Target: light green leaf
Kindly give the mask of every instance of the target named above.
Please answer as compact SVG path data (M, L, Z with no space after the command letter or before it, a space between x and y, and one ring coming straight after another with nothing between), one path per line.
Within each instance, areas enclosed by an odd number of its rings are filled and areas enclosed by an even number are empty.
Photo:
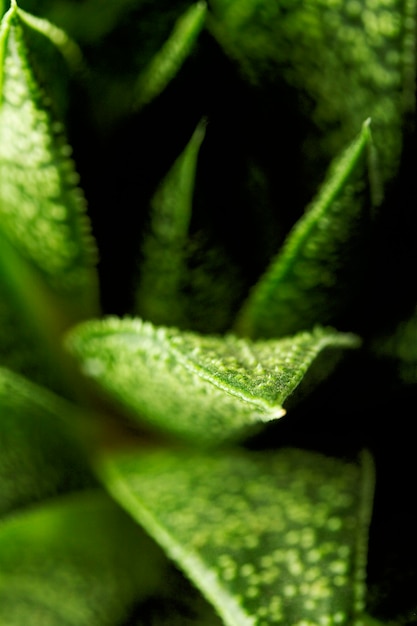
M254 337L280 337L310 328L319 323L324 324L334 323L334 316L346 307L346 298L352 297L355 285L360 285L358 278L359 265L357 261L360 251L351 252L357 239L359 249L371 217L371 206L377 193L367 185L369 151L372 147L369 120L363 126L360 134L331 166L326 179L316 198L288 235L283 247L270 264L264 275L253 288L237 317L235 329L238 334ZM348 258L352 258L353 269L349 275Z
M283 80L302 95L300 107L306 107L306 93L311 103L308 113L317 130L307 137L303 152L311 162L324 155L326 160L333 158L353 135L364 119L373 118L376 145L381 155L382 175L384 181L394 175L398 168L402 144L403 116L413 110L415 87L415 39L416 3L412 0L369 0L345 2L341 0L316 0L312 2L255 0L214 0L209 4L212 12L209 23L210 29L228 54L236 60L250 80L262 83Z
M373 489L373 468L369 456L365 453L359 465L296 449L283 449L272 453L240 451L226 455L163 451L127 453L103 459L101 467L103 479L114 496L152 535L216 608L227 626L300 626L320 624L359 626L364 605L367 540Z
M111 626L124 623L135 603L155 587L163 558L160 550L105 493L97 490L64 497L8 518L0 525L0 623L9 626L21 626L25 624L38 624L44 626Z
M59 397L13 373L0 367L0 516L44 498L53 496L64 491L71 491L96 484L86 458L86 452L81 445L78 432L79 424L78 420L80 411Z
M326 350L330 352L358 346L358 337L321 329L280 340L253 343L230 335L225 337L199 335L191 332L182 332L174 328L156 327L139 319L125 319L109 318L105 320L86 322L70 332L67 343L69 349L79 360L85 375L96 380L100 387L123 406L139 421L202 443L215 443L224 439L240 437L248 428L282 416L285 412L283 406L320 354Z
M31 14L19 8L18 13L22 21L22 25L26 24L28 28L26 32L37 32L50 40L54 47L61 53L67 64L69 69L74 73L82 70L83 66L83 55L81 50L75 41L68 36L66 32L48 20Z
M68 311L72 311L72 318L79 319L96 313L98 309L97 280L95 266L96 254L85 211L85 202L81 192L77 187L78 179L65 138L62 123L51 114L49 97L37 81L36 65L30 64L31 50L26 47L31 38L28 32L32 28L22 16L14 1L12 7L3 18L0 35L0 205L1 231L12 247L38 271L46 285L59 297L65 298ZM10 272L10 260L1 249L0 267L5 272ZM26 293L32 285L20 284L17 289ZM49 47L52 41L44 36L45 47Z
M157 190L151 202L151 217L149 233L143 244L140 281L136 293L136 303L135 312L156 324L169 324L183 327L185 314L184 295L181 291L187 272L186 259L193 200L194 184L199 150L204 137L204 122L200 122L184 150L177 159Z
M161 49L139 76L135 89L136 95L134 106L138 109L149 103L161 93L178 72L186 59L190 54L199 35L204 26L207 9L205 2L201 1L191 5L177 21L170 36Z

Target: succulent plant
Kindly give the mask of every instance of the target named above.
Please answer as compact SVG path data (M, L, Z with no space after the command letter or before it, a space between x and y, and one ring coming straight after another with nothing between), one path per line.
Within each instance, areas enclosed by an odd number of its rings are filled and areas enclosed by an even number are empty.
M416 407L417 341L415 133L416 5L410 0L313 0L216 0L191 2L14 0L0 5L0 625L57 626L410 626L417 623L413 413Z

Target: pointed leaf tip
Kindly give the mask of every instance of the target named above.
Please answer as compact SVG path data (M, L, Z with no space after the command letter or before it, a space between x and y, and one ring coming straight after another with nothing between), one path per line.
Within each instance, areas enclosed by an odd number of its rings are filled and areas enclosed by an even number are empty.
M339 353L341 349L357 347L357 337L319 328L311 333L305 333L275 341L252 342L232 336L207 336L165 327L156 327L139 319L110 319L82 324L69 333L67 344L70 350L79 360L84 373L97 381L101 388L125 407L137 421L203 444L211 444L224 440L240 438L250 429L270 420L279 418L285 413L283 405L300 383L320 353L327 349Z

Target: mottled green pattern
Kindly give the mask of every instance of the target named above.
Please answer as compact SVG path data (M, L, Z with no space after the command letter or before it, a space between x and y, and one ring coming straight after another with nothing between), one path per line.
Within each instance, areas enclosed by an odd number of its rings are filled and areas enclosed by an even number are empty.
M60 398L17 375L0 367L0 515L65 491L70 491L94 484L94 480L75 430L75 409Z
M0 528L0 623L5 626L22 626L26 624L48 626L112 626L125 622L135 602L154 589L161 560L161 553L153 543L104 492L94 490L47 502L41 507L31 509L2 521Z
M53 121L50 115L47 95L42 91L29 64L22 23L17 9L14 5L3 18L0 40L0 77L1 95L0 118L0 204L1 228L12 243L43 275L54 291L82 299L88 312L97 311L97 289L95 271L95 252L87 221L82 193L77 187L78 177L70 157L71 150L65 141L62 123Z
M413 99L414 87L410 79L410 66L414 68L414 54L409 40L414 38L415 3L398 0L315 0L308 2L289 0L274 2L266 0L214 0L211 4L213 15L212 30L227 52L238 61L253 81L260 82L281 77L301 93L306 93L311 100L311 116L321 135L317 143L306 146L316 158L319 144L327 158L332 158L355 133L364 119L371 117L375 126L376 143L381 155L381 161L384 178L396 172L401 148L402 115Z
M281 250L253 289L238 316L235 328L238 333L252 337L280 337L310 328L317 324L330 324L338 312L343 311L346 291L352 298L353 288L348 289L349 268L347 263L353 236L358 242L361 232L366 234L371 212L371 202L368 177L368 155L371 139L368 121L356 139L331 166L326 180L317 196L289 234ZM359 283L358 275L351 277L351 287Z
M350 626L362 624L359 617L364 605L365 556L373 487L372 464L368 455L364 455L362 467L297 449L284 449L273 453L233 453L228 456L165 452L126 454L103 463L103 477L113 494L164 548L216 607L227 626L317 626Z
M140 270L140 278L136 291L136 300L135 313L155 324L169 324L183 327L186 317L185 306L186 308L185 296L182 291L187 275L187 245L189 241L189 229L191 218L196 170L199 151L204 135L204 123L200 123L183 152L176 160L166 176L159 186L151 202L151 218L149 230L142 247L143 259Z
M136 93L135 108L139 108L149 103L161 93L175 76L192 50L196 40L204 26L207 8L205 2L197 2L189 7L185 13L178 19L170 36L166 41L161 49L154 57L150 63L143 71L139 77L135 89Z
M103 389L132 412L136 419L198 442L215 443L225 439L241 436L250 426L281 417L285 412L282 407L314 362L319 353L325 350L352 348L358 345L358 337L329 330L317 329L312 333L304 333L282 340L253 343L230 335L225 337L199 335L191 332L181 332L174 328L156 327L139 319L110 319L86 322L71 332L67 344L70 350L80 360L84 374L96 380Z

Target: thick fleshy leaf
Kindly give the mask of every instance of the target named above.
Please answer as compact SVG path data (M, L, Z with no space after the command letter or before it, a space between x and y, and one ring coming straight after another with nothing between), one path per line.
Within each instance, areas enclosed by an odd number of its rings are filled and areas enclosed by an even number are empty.
M376 202L377 190L369 189L368 179L369 151L372 147L369 120L364 125L360 134L331 166L327 177L316 198L288 235L282 249L272 261L265 274L253 288L238 317L235 329L240 334L255 337L274 337L283 336L313 327L317 324L334 324L334 316L346 308L346 298L353 298L355 285L360 285L358 256L369 226L372 202ZM349 272L349 262L353 267Z
M1 524L0 533L0 623L15 626L34 624L45 626L111 626L124 623L136 601L151 591L157 583L160 566L165 562L160 550L104 492L97 490L60 498L36 508L32 508L10 517Z
M184 326L185 308L184 295L181 291L187 274L186 259L193 200L194 185L199 149L204 136L204 122L197 127L185 149L177 159L152 198L150 231L144 242L142 249L143 261L141 265L140 281L136 293L136 304L135 311L142 317L151 321L155 324L169 324L177 326Z
M210 28L227 53L236 60L250 79L259 82L283 79L302 94L301 106L307 106L306 93L312 105L308 112L319 133L313 134L303 153L313 161L325 153L327 159L334 157L356 131L364 119L370 117L374 120L376 145L381 154L382 173L384 180L397 171L401 149L403 114L412 110L414 103L415 60L414 56L416 8L414 1L389 0L353 2L318 0L311 2L296 2L292 0L278 3L267 0L214 0L210 4L212 15Z
M59 397L13 373L0 367L0 515L65 491L71 491L96 484L89 466L79 438L77 409Z
M102 477L115 497L152 535L216 608L227 626L268 626L273 624L298 626L321 624L352 626L362 624L360 618L364 605L367 539L373 493L373 471L371 458L365 452L359 465L297 449L283 449L275 452L238 452L221 455L163 451L126 453L108 457L101 464Z
M197 38L204 26L207 9L205 2L200 1L191 5L182 16L178 19L170 36L166 41L161 49L139 76L136 86L136 93L135 108L140 108L149 103L161 93L178 72L193 48Z
M348 334L340 334L332 330L318 329L311 333L304 333L278 341L251 342L231 336L224 337L199 335L191 332L182 332L174 328L156 327L139 319L109 319L83 323L70 332L67 343L70 350L80 361L84 374L96 380L99 386L130 411L135 419L161 429L204 443L212 443L241 436L248 428L282 416L285 412L283 405L299 384L320 353L326 350L338 353L341 349L357 347L359 338Z
M22 17L15 1L2 20L0 43L0 202L1 232L15 250L38 271L46 285L58 296L66 299L67 317L73 308L72 318L78 319L96 313L98 308L94 245L89 229L83 196L77 186L78 178L65 138L62 123L51 111L50 93L44 91L46 77L42 75L42 87L38 81L38 73L43 74L35 53L42 54L39 37L43 38L45 57L51 53L52 40L29 23L26 14ZM2 249L0 253L0 271L13 274L12 260ZM15 289L24 293L30 290L31 284L18 284ZM29 45L36 39L36 51ZM50 73L50 82L54 84L54 73Z

